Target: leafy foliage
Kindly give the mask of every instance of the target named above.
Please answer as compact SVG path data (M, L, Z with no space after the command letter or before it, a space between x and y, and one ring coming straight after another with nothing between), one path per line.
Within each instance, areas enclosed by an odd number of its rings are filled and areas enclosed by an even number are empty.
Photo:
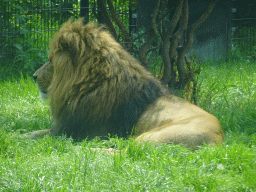
M24 71L31 73L40 65L46 61L48 45L49 40L59 28L61 24L71 17L78 17L80 13L76 10L79 10L78 0L53 0L49 1L43 0L34 1L24 0L14 0L12 1L4 0L0 2L0 33L1 31L0 40L0 48L1 46L0 54L1 62L1 66L7 65L5 60L9 60L18 68L22 67Z
M0 55L1 60L0 63L0 67L6 67L10 63L16 66L18 70L22 69L26 73L31 73L40 65L45 62L47 57L48 43L54 34L60 27L65 22L71 17L76 18L80 17L80 1L76 0L20 0L2 0L0 3L0 48L1 46ZM129 22L128 16L129 12L129 6L134 7L138 0L115 0L113 3L117 13L122 20L124 24L128 26ZM89 1L89 20L94 20L99 12L97 1ZM120 31L118 31L119 35Z

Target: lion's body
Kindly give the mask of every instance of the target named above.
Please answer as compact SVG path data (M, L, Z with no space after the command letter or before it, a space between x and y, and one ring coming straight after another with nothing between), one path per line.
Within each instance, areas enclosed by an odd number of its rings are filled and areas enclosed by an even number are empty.
M58 135L63 133L76 139L92 138L96 136L106 136L109 134L116 134L120 136L126 136L131 134L133 127L137 127L134 133L138 135L137 141L151 141L159 143L183 143L190 147L194 147L200 145L204 142L208 144L221 144L224 139L223 131L217 119L213 116L202 109L182 99L169 94L167 90L152 74L142 67L138 61L121 47L108 33L95 24L82 25L83 21L80 19L75 22L69 21L63 25L59 32L54 38L51 43L51 49L49 55L49 61L34 74L40 91L49 98L51 110L54 122L54 127L49 130L31 133L31 137L50 133L53 135Z

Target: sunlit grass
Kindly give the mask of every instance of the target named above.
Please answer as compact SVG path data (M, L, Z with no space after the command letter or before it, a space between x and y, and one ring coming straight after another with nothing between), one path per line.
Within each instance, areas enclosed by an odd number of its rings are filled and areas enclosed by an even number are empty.
M14 130L18 131L25 132L29 131L33 129L42 129L50 126L49 124L50 122L49 109L46 104L43 104L39 97L38 91L35 84L30 77L26 77L25 79L22 75L18 81L14 79L11 81L0 82L0 121L2 122L0 126L6 130Z
M150 190L176 191L249 191L256 188L254 180L256 175L255 170L255 149L236 144L213 148L205 147L196 151L192 151L179 146L173 146L163 145L155 147L149 145L143 146L134 145L131 141L131 149L126 152L112 156L101 152L91 150L88 146L88 142L75 144L70 140L62 138L54 138L46 137L35 141L19 141L16 139L12 139L7 148L11 149L14 153L9 153L7 157L1 154L0 165L0 189L11 191L89 191L143 191Z
M234 140L251 145L255 145L256 143L256 95L256 69L255 64L248 63L247 60L239 63L224 63L214 67L214 63L203 66L203 71L199 78L199 105L203 108L216 116L220 121L226 133L226 138L230 137Z
M52 138L48 136L35 140L28 139L23 140L18 137L21 133L39 129L45 129L51 127L51 119L48 104L41 101L35 84L29 76L0 82L0 191L256 191L256 185L256 108L256 69L255 64L250 64L245 61L241 63L229 63L216 66L212 63L203 65L199 80L198 100L201 107L213 114L219 119L225 132L226 141L224 145L218 147L202 146L199 150L193 151L180 146L166 145L157 146L147 145L137 145L132 139L114 138L103 140L96 138L92 141L84 141L80 143L75 143L70 139L63 137ZM120 150L115 155L93 150L94 147L103 148L111 147Z

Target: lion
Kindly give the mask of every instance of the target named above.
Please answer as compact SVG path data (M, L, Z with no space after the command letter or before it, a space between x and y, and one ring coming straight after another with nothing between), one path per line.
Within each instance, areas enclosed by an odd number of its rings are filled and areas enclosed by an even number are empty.
M50 129L32 132L24 135L32 138L39 137L48 134L55 136L63 134L78 141L86 138L91 139L97 136L105 138L109 134L121 137L133 136L137 142L152 142L156 144L166 143L167 144L182 144L189 148L194 148L203 144L212 145L221 145L224 141L224 134L218 119L199 107L183 99L170 94L165 86L146 69L111 36L102 26L92 23L85 24L82 18L75 21L70 20L65 23L51 41L48 62L36 71L33 76L36 82L42 98L50 100L49 101L54 126Z

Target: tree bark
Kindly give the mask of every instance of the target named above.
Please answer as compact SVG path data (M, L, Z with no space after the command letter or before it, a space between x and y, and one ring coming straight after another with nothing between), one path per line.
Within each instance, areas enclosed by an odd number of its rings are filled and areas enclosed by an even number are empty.
M170 46L169 55L171 62L171 75L169 79L170 81L166 83L174 83L173 87L176 87L176 76L174 77L173 67L175 55L176 51L177 53L178 48L178 44L181 39L184 35L185 32L187 28L188 22L188 1L186 0L183 5L182 15L181 18L179 26L181 26L180 27L176 33L171 37L170 42ZM180 73L180 72L186 74L186 72L184 66L181 69L180 67L179 75Z
M85 24L89 22L89 0L81 0L80 5L80 16L85 18L84 21Z
M113 19L118 26L119 28L122 32L123 33L125 42L132 43L132 41L130 37L129 38L129 33L122 21L121 21L116 13L115 9L114 8L111 0L107 0L110 11Z
M170 25L167 30L164 29L162 37L161 52L162 57L164 65L164 74L161 80L163 83L164 84L168 84L171 77L171 64L169 54L169 46L170 38L172 35L176 27L181 15L183 4L184 0L180 0L177 8L176 9ZM173 49L175 49L174 46Z
M115 28L107 11L106 4L104 0L98 0L98 4L100 8L100 10L103 16L102 19L104 23L108 28L110 32L117 41L119 41L117 32L116 32Z
M139 51L139 55L143 66L149 69L149 66L148 61L146 57L147 49L149 48L158 32L156 26L156 18L158 14L160 4L160 0L157 0L156 3L153 14L151 16L151 27L150 34L147 40L141 47Z
M193 24L188 30L188 32L186 40L184 46L179 49L177 49L178 57L177 62L177 66L180 77L180 83L181 89L183 88L188 81L188 77L185 69L184 64L185 55L187 54L191 47L193 43L193 36L196 29L202 22L206 20L206 19L209 15L214 7L217 1L218 0L216 0L210 4L207 9L205 13L198 19L196 23Z

